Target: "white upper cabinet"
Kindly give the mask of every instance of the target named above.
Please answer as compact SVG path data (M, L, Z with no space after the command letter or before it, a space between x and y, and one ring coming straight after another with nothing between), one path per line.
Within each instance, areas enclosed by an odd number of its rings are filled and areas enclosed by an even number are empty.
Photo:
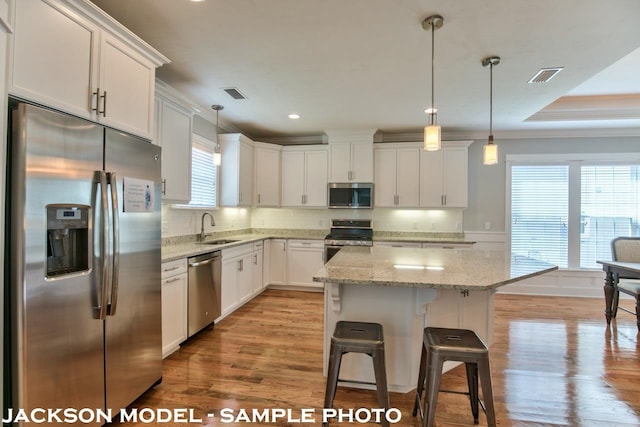
M376 207L395 207L412 208L419 207L419 167L419 154L420 148L413 146L408 146L397 144L376 144L375 152L375 169L374 202Z
M253 201L255 206L260 207L276 207L280 206L281 176L281 154L282 146L274 144L268 144L256 142L254 145L254 170L255 174L254 181L254 194Z
M168 62L166 58L132 34L89 2L65 2L54 0L14 1L13 15L14 33L12 37L9 72L9 94L42 104L137 135L151 139L153 128L153 113L155 68Z
M240 133L219 135L222 153L222 157L220 169L220 192L221 206L235 207L242 206L251 206L253 193L253 175L254 171L253 162L253 141Z
M422 150L420 154L420 206L430 208L467 208L468 200L468 148L472 141L455 141L453 142L443 142L441 150L432 152Z
M328 150L323 146L296 146L294 147L283 147L282 152L282 198L281 205L288 207L327 207Z
M188 107L179 102L170 91L169 87L159 80L156 92L155 113L156 119L153 142L162 147L162 168L163 200L181 203L189 203L191 196L191 162L192 138L199 136L192 134L192 114Z
M365 183L373 182L374 177L373 142L373 136L376 131L353 132L333 131L326 131L329 138L329 150L330 154L329 165L329 182L341 183L350 182L356 182Z

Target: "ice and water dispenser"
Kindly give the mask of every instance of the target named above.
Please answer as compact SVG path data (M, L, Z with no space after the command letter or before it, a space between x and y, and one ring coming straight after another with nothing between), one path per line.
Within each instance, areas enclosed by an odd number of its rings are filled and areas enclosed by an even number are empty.
M85 271L89 269L89 219L90 207L83 205L56 204L47 206L47 266L46 276L50 278L72 273Z

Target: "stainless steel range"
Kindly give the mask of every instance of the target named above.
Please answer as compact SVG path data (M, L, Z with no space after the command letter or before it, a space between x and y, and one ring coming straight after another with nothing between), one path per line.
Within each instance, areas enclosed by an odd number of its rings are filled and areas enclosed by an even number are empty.
M325 262L328 262L343 246L373 246L373 239L372 241L373 232L371 220L354 220L334 219L329 233L325 238Z

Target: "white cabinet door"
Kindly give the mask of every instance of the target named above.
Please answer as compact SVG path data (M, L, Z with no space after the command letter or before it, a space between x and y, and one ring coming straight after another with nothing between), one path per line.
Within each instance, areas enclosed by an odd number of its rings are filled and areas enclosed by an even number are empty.
M304 183L305 167L305 153L302 151L282 151L282 207L293 207L302 206L303 202L305 187Z
M396 167L396 150L392 148L377 148L374 155L375 165L374 194L374 203L376 207L396 207L397 202L396 181L397 174Z
M235 258L225 260L223 255L221 280L222 278L221 291L221 316L224 317L230 313L238 307L238 300L237 293L238 281L237 277L238 263L239 260Z
M155 79L155 65L149 61L137 54L128 46L116 39L103 33L100 51L101 55L98 87L100 91L99 108L99 121L109 126L151 139L153 123L153 110Z
M288 271L288 285L293 286L301 286L315 288L319 288L323 287L323 283L313 281L313 276L321 269L324 264L323 255L324 248L322 242L315 241L295 240L290 240L288 247L288 257L287 261Z
M350 143L334 143L330 145L330 168L329 181L332 182L342 183L350 181L351 165L351 147Z
M445 207L467 207L468 203L468 153L467 148L450 148L443 151L443 192L445 196Z
M443 169L442 150L438 151L429 151L423 150L420 154L420 207L435 207L440 208L444 206L443 181Z
M259 248L257 247L258 243L254 244L254 250L251 261L252 263L252 295L254 296L258 294L262 291L263 287L263 274L264 270L263 265L263 253L262 246L263 242L259 242Z
M251 298L253 294L253 287L254 283L253 272L254 259L253 252L245 255L237 261L238 268L237 269L237 296L239 304L243 304Z
M228 206L232 207L243 206L251 206L253 193L253 142L248 138L241 134L224 134L219 136L222 153L222 157L220 169L220 192L221 206Z
M374 174L373 163L374 161L373 142L351 142L351 181L356 182L373 182Z
M286 239L270 239L269 242L270 247L269 268L270 271L269 284L278 285L287 285L286 277L287 243Z
M305 153L305 180L306 186L304 207L327 207L327 186L328 182L327 171L328 164L327 163L328 157L327 151L309 151Z
M162 146L162 166L163 200L185 203L189 203L191 196L191 161L192 139L192 117L189 111L167 100L157 97L157 105L159 109L156 115L158 118L156 143ZM196 134L195 139L199 138Z
M161 296L162 318L162 354L164 358L179 348L179 344L186 340L188 335L187 322L188 310L188 287L187 264L186 259L162 263Z
M420 184L420 169L419 150L411 148L397 150L396 165L396 181L397 207L402 207L406 208L419 206Z
M281 162L280 156L281 146L277 146L273 144L268 144L269 146L273 145L273 148L269 147L260 143L260 145L254 147L254 168L255 172L254 193L254 204L259 207L276 207L280 206L280 189L281 170L280 166Z
M91 103L91 92L95 90L97 82L97 69L91 66L97 59L99 30L72 11L53 2L37 1L14 1L15 15L12 55L12 68L10 72L9 92L46 105L55 107L72 114L88 119L92 118Z

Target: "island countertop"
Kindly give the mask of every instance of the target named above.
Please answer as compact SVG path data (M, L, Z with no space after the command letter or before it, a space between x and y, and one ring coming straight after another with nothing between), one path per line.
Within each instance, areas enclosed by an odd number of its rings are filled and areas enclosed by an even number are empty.
M376 285L444 289L473 290L487 290L559 269L554 265L530 258L501 251L494 251L459 249L377 247L343 247L312 279L318 282L358 285Z

